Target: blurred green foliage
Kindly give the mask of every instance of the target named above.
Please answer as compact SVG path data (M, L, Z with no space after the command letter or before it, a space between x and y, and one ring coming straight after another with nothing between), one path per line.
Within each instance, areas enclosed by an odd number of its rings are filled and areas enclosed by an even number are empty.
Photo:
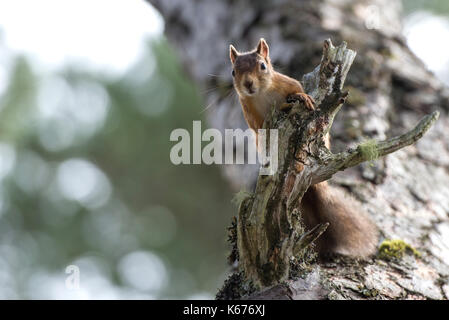
M35 73L25 59L19 56L14 59L8 86L0 101L0 148L5 174L1 182L0 244L0 298L67 297L64 285L66 266L87 260L99 271L93 274L88 267L80 267L81 287L85 286L90 298L102 298L103 294L95 295L100 290L115 290L115 297L187 298L193 294L206 292L211 298L222 282L226 268L226 229L235 210L230 201L232 196L217 167L201 165L174 166L169 160L169 151L174 142L169 141L170 132L177 127L192 130L192 120L201 120L202 102L194 86L182 71L175 55L163 38L149 43L147 52L135 66L118 80L71 68L52 75ZM122 266L137 267L123 260L130 252L151 252L162 261L167 275L164 285L139 287ZM92 177L72 170L91 166L105 182L94 187L112 190L100 205L84 200L104 191L97 190L84 191ZM82 104L102 102L108 108L104 118L94 115L94 109L87 111L87 117L78 119ZM48 277L61 284L55 293L38 286L49 287ZM99 277L105 284L96 291L90 287ZM135 275L145 282L146 271Z
M445 0L402 0L404 10L406 14L411 13L418 10L426 10L431 12L435 14L444 15L449 15L449 1Z

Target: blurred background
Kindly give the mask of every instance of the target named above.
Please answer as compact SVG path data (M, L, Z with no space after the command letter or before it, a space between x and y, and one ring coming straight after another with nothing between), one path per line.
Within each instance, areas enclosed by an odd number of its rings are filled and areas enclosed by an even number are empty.
M174 143L169 141L170 132L178 127L192 131L192 120L203 120L205 106L201 92L190 81L163 35L164 21L155 9L142 0L43 0L39 1L3 0L0 4L0 299L122 299L213 298L228 273L226 229L237 210L231 202L233 193L217 167L203 165L175 166L170 162L169 153ZM449 39L449 2L445 0L417 1L403 1L404 35L413 51L444 81L449 84L449 54L440 39ZM79 287L67 286L67 280L71 275L69 265L79 268Z

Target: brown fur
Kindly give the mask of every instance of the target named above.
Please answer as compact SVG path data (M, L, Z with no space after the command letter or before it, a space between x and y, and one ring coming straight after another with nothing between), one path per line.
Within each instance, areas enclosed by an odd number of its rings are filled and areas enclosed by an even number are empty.
M375 226L367 215L354 199L347 197L339 189L331 188L324 182L310 187L303 197L300 207L306 229L310 229L319 223L328 222L330 223L328 228L317 241L316 246L318 252L323 255L331 253L338 253L353 256L366 257L374 253L376 249L378 234Z
M357 206L355 200L345 198L344 194L338 190L330 187L324 182L310 187L303 198L300 207L306 228L310 229L320 223L330 222L330 225L324 234L317 240L317 248L320 255L331 253L338 253L352 256L367 257L375 252L377 241L377 231L375 226L361 208ZM257 130L262 128L265 116L271 108L276 106L281 108L290 106L286 103L289 98L300 99L304 101L307 108L314 109L313 99L306 94L298 81L275 71L272 66L269 56L269 48L265 40L261 39L256 49L246 53L239 53L231 44L230 49L230 58L233 65L234 75L234 86L239 96L244 116L249 127L255 131L257 144ZM327 134L326 139L326 145L330 148L329 137ZM262 62L266 67L265 71L261 66Z

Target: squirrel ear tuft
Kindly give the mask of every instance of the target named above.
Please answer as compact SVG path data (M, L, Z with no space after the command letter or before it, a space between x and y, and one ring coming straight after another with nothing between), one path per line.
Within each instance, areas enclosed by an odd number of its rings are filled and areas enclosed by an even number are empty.
M268 59L269 55L269 47L267 43L264 38L261 38L259 41L256 51L257 53L261 55L266 59Z
M232 44L231 44L229 48L230 58L231 61L234 65L234 63L236 59L239 54L238 52Z

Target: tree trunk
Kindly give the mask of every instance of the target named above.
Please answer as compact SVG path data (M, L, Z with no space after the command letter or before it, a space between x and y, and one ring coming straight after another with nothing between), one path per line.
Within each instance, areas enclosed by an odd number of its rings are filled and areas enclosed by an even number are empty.
M206 113L211 126L223 130L227 128L246 128L237 100L226 98L232 83L228 58L228 47L231 42L242 48L251 49L262 36L271 44L271 58L278 70L299 79L320 63L323 41L329 37L336 44L346 41L358 54L348 75L345 89L350 92L342 112L335 118L331 133L334 151L340 151L366 137L382 140L404 132L415 125L421 117L438 109L442 114L432 130L415 145L389 155L371 164L363 164L335 175L331 182L354 196L370 214L379 228L384 239L399 239L405 242L383 242L379 255L368 261L359 261L343 257L313 265L313 272L306 274L298 280L289 280L251 296L258 298L296 298L364 299L425 298L440 299L449 298L449 286L447 282L449 274L449 145L444 133L449 124L449 92L408 49L400 33L400 1L297 1L289 0L264 2L232 0L167 1L150 0L166 19L166 33L179 51L179 55L194 80L203 88L219 87L214 91L207 92L206 98L210 106ZM225 174L236 189L254 185L257 178L257 166L224 166ZM242 292L221 291L223 298L238 298ZM408 254L407 248L416 248L421 254ZM238 278L229 278L226 287Z

